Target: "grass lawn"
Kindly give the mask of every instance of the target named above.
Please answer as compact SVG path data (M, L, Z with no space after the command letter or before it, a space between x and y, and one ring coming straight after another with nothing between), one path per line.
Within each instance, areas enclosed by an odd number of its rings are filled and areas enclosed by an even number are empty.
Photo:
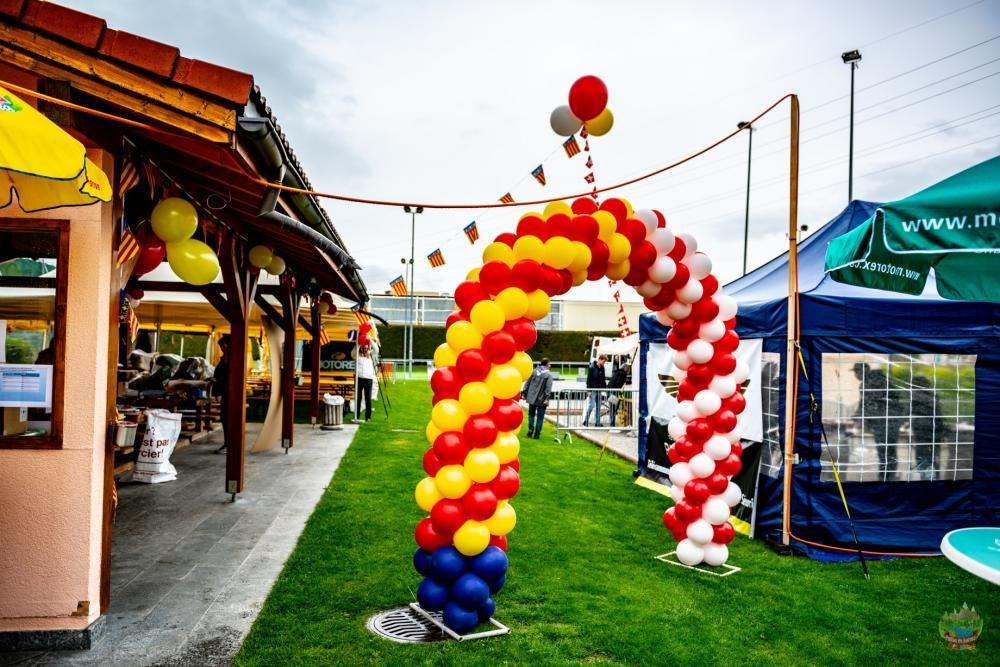
M423 514L413 501L413 489L422 476L423 430L431 409L427 382L399 382L389 389L394 410L388 422L378 405L374 422L362 427L305 530L236 659L236 665L446 664L451 665L612 663L654 665L791 664L882 664L886 665L997 664L1000 654L1000 596L996 587L967 574L940 558L871 562L872 581L864 581L857 563L831 564L777 556L760 543L736 537L729 561L745 569L723 580L660 563L653 556L673 549L660 519L668 499L634 485L630 465L609 455L599 462L599 450L588 442L554 444L548 426L541 440L522 441L522 491L513 501L519 521L510 538L508 584L498 596L497 618L513 629L509 636L462 643L450 641L425 645L401 645L375 637L364 626L371 613L412 602L420 576L412 569L413 527ZM938 619L964 602L977 608L986 624L976 652L950 652L938 634Z

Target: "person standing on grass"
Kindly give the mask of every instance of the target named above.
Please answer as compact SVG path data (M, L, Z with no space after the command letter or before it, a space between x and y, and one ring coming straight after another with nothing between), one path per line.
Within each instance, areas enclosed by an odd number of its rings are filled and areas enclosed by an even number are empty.
M538 439L544 422L544 414L552 391L553 377L550 371L550 362L548 358L543 358L528 379L525 391L525 397L528 404L528 432L527 437Z
M592 412L596 412L596 426L601 427L601 392L606 389L607 383L604 368L607 358L604 354L600 354L595 362L592 363L588 371L586 386L588 390L587 406L583 421L583 426L587 426Z
M370 421L372 413L372 389L375 376L375 367L370 355L368 346L360 348L357 363L358 395L355 402L356 414L360 416L360 399L364 397L365 413L365 421Z
M228 334L220 336L218 343L222 355L215 367L213 375L213 394L219 397L220 415L223 437L223 444L214 453L220 453L225 452L228 444L227 423L229 408L227 397L229 368L229 360L228 356L230 339Z

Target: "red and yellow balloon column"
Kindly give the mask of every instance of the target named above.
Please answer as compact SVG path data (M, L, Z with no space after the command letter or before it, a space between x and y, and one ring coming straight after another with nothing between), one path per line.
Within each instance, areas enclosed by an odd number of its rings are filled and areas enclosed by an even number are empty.
M734 301L718 293L718 282L711 274L711 263L689 236L672 234L659 211L635 211L624 199L609 199L600 204L583 197L571 203L552 202L539 213L522 215L515 233L503 233L484 249L483 262L455 291L456 310L446 322L446 341L436 350L431 419L425 431L430 445L422 460L426 477L416 486L416 502L428 514L416 527L415 567L424 577L417 591L418 601L425 609L444 612L445 623L458 633L468 631L495 612L493 596L504 586L507 570L507 536L517 523L512 499L520 488L519 440L516 433L524 416L517 402L522 382L529 377L533 364L527 353L536 340L535 322L549 312L551 298L585 282L609 277L634 286L663 323L673 326L667 341L677 351L680 415L670 427L678 442L671 448L671 458L691 473L677 476L676 504L663 519L678 541L678 556L686 562L723 562L732 531L728 523L729 509L735 502L728 478L738 470L740 449L736 417L744 407L738 384L743 373L733 355L736 345Z

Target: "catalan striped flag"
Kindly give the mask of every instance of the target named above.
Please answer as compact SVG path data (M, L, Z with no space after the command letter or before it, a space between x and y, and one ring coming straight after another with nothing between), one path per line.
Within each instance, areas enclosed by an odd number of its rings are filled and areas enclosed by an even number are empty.
M432 267L439 267L444 265L445 261L441 249L436 249L427 256L429 262Z
M131 231L128 225L123 220L121 237L117 253L117 258L116 267L120 267L140 255L141 247L138 241Z
M129 158L125 158L123 162L121 172L119 176L119 196L123 198L128 191L140 183L140 178L139 173L133 161Z
M546 186L546 180L543 168L543 165L539 164L531 173L532 175L542 186Z
M397 296L406 296L408 292L407 286L403 277L402 276L398 276L390 282L390 287L393 293Z
M139 329L139 321L134 309L132 307L124 290L120 292L121 303L120 301L120 307L119 322L127 324L129 335L129 343L135 340Z
M319 343L321 347L327 345L330 341L329 335L327 333L324 326L320 324L318 337L319 339Z
M510 204L514 203L514 199L511 193L509 192L503 195L499 200L502 203L506 204Z
M562 144L568 158L570 158L582 152L575 136L571 136Z
M469 224L463 228L464 232L471 245L473 244L479 239L479 235L477 225L475 221L474 221Z
M372 319L370 315L362 311L362 307L361 304L356 304L350 308L359 324L363 324L368 322Z

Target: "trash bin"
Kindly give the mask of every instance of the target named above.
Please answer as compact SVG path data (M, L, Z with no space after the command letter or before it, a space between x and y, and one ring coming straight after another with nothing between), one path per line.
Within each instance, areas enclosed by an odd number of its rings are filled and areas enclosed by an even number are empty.
M343 422L343 411L344 401L343 397L325 394L323 400L323 422L320 429L327 430L337 430L341 429Z

